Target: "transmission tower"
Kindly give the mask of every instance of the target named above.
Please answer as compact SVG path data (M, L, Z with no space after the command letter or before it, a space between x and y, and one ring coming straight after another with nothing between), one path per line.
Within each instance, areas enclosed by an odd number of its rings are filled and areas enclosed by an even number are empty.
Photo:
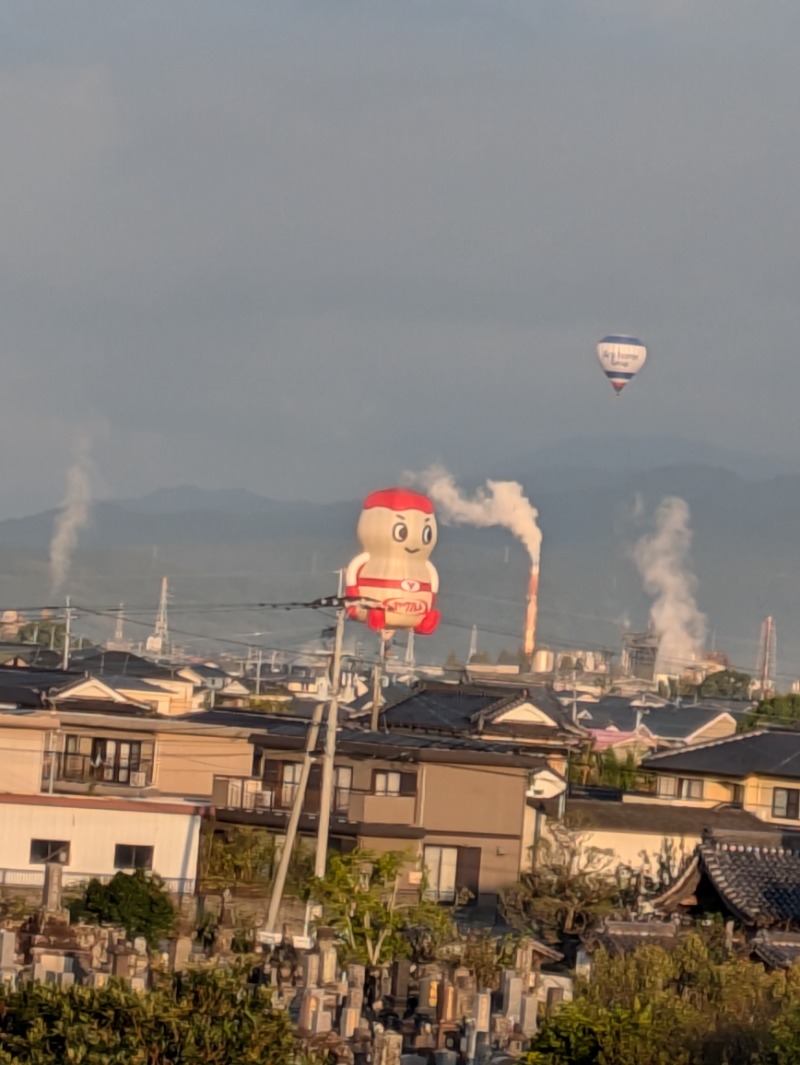
M762 622L760 634L757 670L762 698L775 690L776 664L776 626L773 616L766 616Z

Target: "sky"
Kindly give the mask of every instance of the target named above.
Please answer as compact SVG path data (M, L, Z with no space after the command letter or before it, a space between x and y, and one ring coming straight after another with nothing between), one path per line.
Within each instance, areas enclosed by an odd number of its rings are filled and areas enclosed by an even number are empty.
M760 455L800 456L798 325L800 5L791 0L398 0L43 2L0 9L0 267L3 296L0 517L56 505L75 448L89 447L96 493L118 498L173 484L248 488L271 497L320 500L357 497L407 471L440 460L458 473L498 469L572 436L681 436ZM640 376L617 401L595 362L595 342L610 331L641 335L651 354Z

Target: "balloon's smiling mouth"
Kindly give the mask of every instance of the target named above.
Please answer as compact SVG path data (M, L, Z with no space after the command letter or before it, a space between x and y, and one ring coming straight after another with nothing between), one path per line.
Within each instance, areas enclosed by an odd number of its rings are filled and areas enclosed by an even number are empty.
M406 547L404 550L408 553L418 553L419 549L414 549Z

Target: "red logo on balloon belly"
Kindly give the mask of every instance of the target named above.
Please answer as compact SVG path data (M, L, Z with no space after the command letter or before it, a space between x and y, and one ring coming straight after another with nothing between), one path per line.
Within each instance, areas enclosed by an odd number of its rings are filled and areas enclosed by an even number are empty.
M424 614L428 608L427 604L424 601L412 599L390 599L384 601L383 606L386 611L399 614L416 615Z

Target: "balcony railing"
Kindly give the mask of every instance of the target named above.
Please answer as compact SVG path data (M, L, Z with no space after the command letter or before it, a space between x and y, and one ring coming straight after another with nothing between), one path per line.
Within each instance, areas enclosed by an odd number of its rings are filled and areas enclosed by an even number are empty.
M153 773L153 759L132 759L126 762L118 761L113 763L93 761L91 756L58 752L46 752L42 763L42 790L47 790L51 783L88 784L99 784L135 788L143 788L151 785Z
M295 798L298 785L294 783L265 787L260 778L250 777L214 776L213 801L218 808L289 813ZM416 800L414 796L382 795L350 788L333 788L332 811L334 815L355 822L363 821L392 824L413 824ZM307 792L303 812L316 815L319 811L319 791Z
M0 887L19 888L44 888L45 876L44 869L10 869L0 868ZM106 885L112 878L115 873L98 873L74 871L65 868L62 877L63 888L75 887L95 879ZM163 882L170 892L181 895L193 893L195 886L194 878L164 878Z
M213 799L215 805L221 808L255 810L290 811L295 800L298 786L296 783L284 783L273 787L264 785L259 777L214 776ZM350 806L350 798L353 791L349 788L334 788L332 802L332 811L341 816L347 816ZM308 813L318 802L318 792L307 792L304 808Z

